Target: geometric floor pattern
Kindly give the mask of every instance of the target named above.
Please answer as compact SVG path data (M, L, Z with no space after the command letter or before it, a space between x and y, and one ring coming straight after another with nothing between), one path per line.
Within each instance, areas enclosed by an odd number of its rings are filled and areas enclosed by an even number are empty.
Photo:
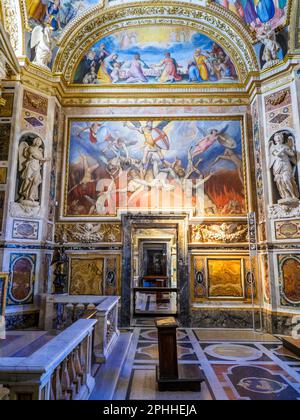
M113 400L257 400L300 400L300 360L291 353L283 349L280 341L269 335L261 335L246 331L214 331L191 329L178 329L178 351L179 363L199 366L205 378L201 393L189 392L185 393L179 392L159 392L156 387L155 368L158 363L158 352L157 333L155 329L144 327L134 329L134 335L129 353L126 361Z

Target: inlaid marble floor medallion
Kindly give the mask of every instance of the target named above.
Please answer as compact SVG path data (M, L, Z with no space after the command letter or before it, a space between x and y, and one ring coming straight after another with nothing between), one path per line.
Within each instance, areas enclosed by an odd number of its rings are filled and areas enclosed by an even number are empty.
M221 343L223 344L218 344L212 345L206 348L205 349L205 353L210 356L224 360L233 361L251 361L260 359L263 355L263 353L257 349L245 345L237 344L227 344Z

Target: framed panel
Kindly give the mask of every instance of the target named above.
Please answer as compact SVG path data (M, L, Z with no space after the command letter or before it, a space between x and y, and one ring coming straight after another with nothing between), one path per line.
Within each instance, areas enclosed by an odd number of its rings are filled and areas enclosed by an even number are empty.
M118 295L120 291L121 267L121 259L120 255L107 255L95 254L91 255L81 254L70 255L69 274L69 291L70 295L91 295L95 296L112 295Z
M103 119L70 119L66 146L63 218L96 218L119 217L123 212L160 211L182 211L191 213L195 217L229 217L246 216L248 205L245 167L244 142L244 125L242 116L225 117L173 118L125 119L109 118Z
M214 299L244 299L245 295L244 286L244 274L243 259L215 259L207 259L207 269L209 285L208 292L209 298Z
M32 304L34 300L34 287L36 272L36 254L17 254L13 253L10 257L10 268L11 276L8 289L8 305L17 305Z

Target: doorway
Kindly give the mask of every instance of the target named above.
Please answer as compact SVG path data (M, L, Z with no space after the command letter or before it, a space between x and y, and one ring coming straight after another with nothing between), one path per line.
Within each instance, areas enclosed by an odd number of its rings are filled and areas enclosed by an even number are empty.
M159 216L149 216L132 215L123 217L124 235L123 269L122 274L122 302L121 321L123 326L136 325L136 318L144 318L170 316L176 316L181 324L185 326L189 326L189 298L188 265L188 219L186 215L173 217Z

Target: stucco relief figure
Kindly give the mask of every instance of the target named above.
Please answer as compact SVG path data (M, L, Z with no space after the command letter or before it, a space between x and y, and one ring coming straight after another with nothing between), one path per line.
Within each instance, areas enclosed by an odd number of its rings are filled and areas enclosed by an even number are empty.
M275 30L269 24L265 24L262 29L257 35L257 39L264 45L264 49L262 59L265 63L264 68L274 65L279 59L278 55L281 49L281 45L277 42Z
M35 55L33 63L40 66L50 68L50 64L52 60L53 53L53 49L55 44L55 42L52 36L53 30L52 26L47 26L44 28L41 26L37 26L32 30L31 43L31 49L34 50Z
M273 172L274 180L281 198L277 203L289 206L299 205L299 197L300 199L299 189L296 180L296 176L297 154L295 150L293 137L286 132L280 132L275 134L273 139L270 143L270 167Z
M38 137L32 141L32 145L29 145L26 141L22 141L19 147L19 173L21 181L19 189L19 197L20 195L19 203L26 206L35 207L39 206L40 196L39 187L42 182L42 165L49 160L44 158L43 141Z

